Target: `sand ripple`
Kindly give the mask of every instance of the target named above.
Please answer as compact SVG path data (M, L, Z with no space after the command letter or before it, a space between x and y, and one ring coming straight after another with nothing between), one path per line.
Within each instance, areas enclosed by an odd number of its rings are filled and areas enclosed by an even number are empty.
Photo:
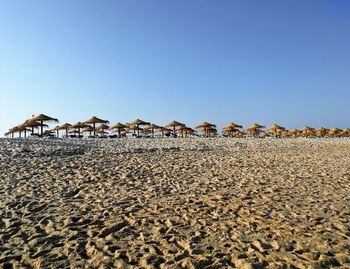
M260 139L256 140L226 139L156 139L78 140L0 139L0 264L7 268L223 268L350 268L350 139L288 140Z

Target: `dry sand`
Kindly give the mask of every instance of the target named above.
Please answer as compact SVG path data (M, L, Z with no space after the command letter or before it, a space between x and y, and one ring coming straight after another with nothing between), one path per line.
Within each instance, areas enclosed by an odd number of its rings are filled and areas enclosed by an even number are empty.
M0 139L0 264L7 268L161 268L350 268L350 139L299 139L285 140L263 139L218 139L139 139L105 140L40 140Z

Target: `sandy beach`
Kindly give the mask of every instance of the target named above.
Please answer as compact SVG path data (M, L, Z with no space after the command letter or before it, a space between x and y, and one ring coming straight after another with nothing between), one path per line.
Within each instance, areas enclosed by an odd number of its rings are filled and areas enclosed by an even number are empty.
M0 139L0 263L6 268L330 268L350 268L350 139L192 139L116 139L112 140L94 139Z

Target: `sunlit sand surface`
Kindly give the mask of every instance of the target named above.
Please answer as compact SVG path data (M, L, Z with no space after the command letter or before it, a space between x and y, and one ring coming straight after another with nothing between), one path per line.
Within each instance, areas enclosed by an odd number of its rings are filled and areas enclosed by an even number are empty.
M350 268L350 139L217 139L182 139L48 140L0 140L0 265L18 268L260 268Z

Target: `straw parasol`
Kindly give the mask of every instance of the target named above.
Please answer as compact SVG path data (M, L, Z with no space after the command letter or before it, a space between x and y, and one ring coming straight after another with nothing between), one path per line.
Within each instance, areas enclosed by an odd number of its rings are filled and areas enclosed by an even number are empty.
M238 129L231 126L226 126L222 128L222 132L223 134L227 134L231 137L235 136L241 132Z
M196 131L191 128L186 126L186 125L183 125L176 127L176 130L181 132L181 136L184 137L184 133L186 138L188 134L192 134Z
M43 114L39 114L38 116L35 116L29 119L30 122L39 122L41 127L41 135L43 135L43 132L44 122L59 122L58 119L54 118L48 116Z
M78 135L79 137L80 135L80 129L86 128L88 127L92 127L88 125L88 124L80 122L79 122L75 124L70 127L72 129L77 129Z
M154 136L154 130L156 130L160 128L161 127L157 125L152 123L152 124L149 125L147 129L150 130L151 130L152 136L153 138Z
M244 128L242 126L232 122L223 127L223 129L226 128L224 129L228 128L226 129L232 128L236 129L240 128Z
M248 128L249 129L261 129L266 127L259 124L255 123Z
M124 131L126 127L127 126L119 122L118 123L110 127L110 129L116 129L118 132L118 137L121 137L121 132L123 129Z
M291 136L296 137L298 137L302 132L302 131L298 129L294 129L292 130L291 130L288 132Z
M209 131L216 127L216 125L211 123L205 122L204 122L200 124L195 127L197 129L204 130L204 135L207 136L208 136L210 132Z
M128 125L132 125L129 127L131 127L130 129L134 131L134 135L136 130L137 132L137 136L139 136L139 131L143 129L139 128L140 126L149 125L151 124L149 123L139 119L137 119L133 121ZM138 127L136 128L132 128L132 126Z
M14 134L18 131L18 128L16 127L11 128L9 129L9 133L11 133L12 134L12 138L14 138Z
M52 129L51 130L51 131L56 132L57 139L58 137L59 139L59 134L60 126L57 126Z
M27 125L25 125L24 123L17 126L17 128L18 128L20 132L24 132L24 136L26 139L27 135L27 131L29 131L28 132L32 130L28 129L27 129Z
M64 124L60 126L59 125L59 130L65 130L65 132L66 130L65 135L68 136L68 129L72 127L72 125L68 123L66 123Z
M350 136L350 128L344 128L342 132L343 135L347 137Z
M96 124L100 123L103 124L108 124L109 122L108 120L104 120L96 117L94 116L88 120L82 123L91 124L93 125L93 134L95 137L96 129Z
M278 125L278 124L274 124L266 130L274 132L278 130L284 130L285 128L281 126Z
M34 134L34 128L37 128L41 126L44 127L48 127L48 125L46 124L42 124L42 126L39 122L33 121L32 121L29 119L27 120L22 124L25 125L27 127L31 128L31 133Z
M11 129L13 133L18 132L19 134L19 138L23 137L22 136L22 133L24 130L25 134L25 138L26 136L26 132L27 130L25 125L23 124L19 124L21 125L18 125Z
M89 126L85 128L81 131L84 133L89 133L89 136L91 136L91 135L94 130L92 126Z
M109 126L105 124L101 124L103 125L98 126L96 129L97 132L101 134L103 134L108 133L103 130L108 130L109 128Z
M162 135L163 139L165 135L165 134L169 134L173 131L172 130L164 127L160 127L158 130Z
M281 126L280 126L277 124L273 124L272 126L267 129L267 132L270 134L275 135L273 136L277 137L282 135L282 131L286 129L285 128Z
M184 126L184 124L176 121L175 120L165 125L164 127L172 127L173 129L173 134L175 138L176 132L176 127L179 126Z
M341 134L342 132L342 130L337 128L333 128L329 130L329 134L332 136L337 136Z
M315 130L316 135L320 136L324 136L327 135L327 134L330 130L326 128L322 127L319 128Z
M250 134L254 136L255 136L259 135L261 131L260 129L264 128L266 127L259 124L255 123L254 124L250 126L247 130L248 134Z
M137 136L139 136L139 132L144 130L143 129L143 128L140 127L136 125L132 125L132 126L128 128L129 130L133 131L133 132L135 136L135 131L137 131Z
M314 128L308 126L305 126L299 130L302 131L303 134L307 137L313 134L315 130Z

